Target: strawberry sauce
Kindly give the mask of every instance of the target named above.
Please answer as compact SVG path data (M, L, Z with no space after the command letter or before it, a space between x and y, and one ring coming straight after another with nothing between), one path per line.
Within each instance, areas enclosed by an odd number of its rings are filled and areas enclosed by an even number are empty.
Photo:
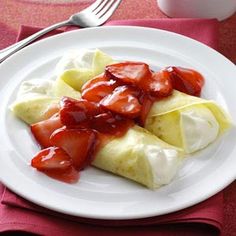
M200 96L201 90L204 83L204 79L200 73L191 69L176 67L168 67L154 73L147 64L140 62L122 62L106 66L105 72L84 84L82 88L82 98L77 100L69 97L63 97L60 102L59 106L55 110L56 114L52 114L50 118L35 124L31 125L31 130L35 138L43 149L32 159L31 165L38 170L43 172L49 176L64 182L73 183L77 181L79 176L78 172L90 164L97 152L105 143L114 138L123 136L129 128L136 124L144 126L146 118L153 103L163 98L171 95L174 89L181 91L190 95Z

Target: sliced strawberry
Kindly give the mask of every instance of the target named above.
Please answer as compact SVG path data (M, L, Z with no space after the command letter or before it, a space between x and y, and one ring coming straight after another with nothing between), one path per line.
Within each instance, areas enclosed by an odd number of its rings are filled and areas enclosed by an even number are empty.
M51 177L58 180L68 183L76 183L78 181L79 177L79 172L72 166L68 168L61 172L61 171L52 170L48 171L43 171L43 173L44 173L50 177Z
M111 131L112 127L112 126L116 121L116 120L113 114L108 111L108 112L100 114L97 115L93 117L93 122L91 124L91 128L101 132L104 133L109 133Z
M84 84L82 88L82 98L92 102L96 102L96 103L100 102L100 100L112 92L115 88L119 86L119 85L118 81L112 79L108 79L104 74L102 74L98 76Z
M104 81L98 82L90 87L84 90L82 90L82 98L92 102L96 102L97 103L101 101L104 97L112 93L113 90L117 87L116 84L117 84L115 80L112 80L108 81Z
M45 112L44 114L44 118L45 120L50 118L58 113L60 108L58 103L55 103L51 104Z
M122 136L122 134L126 133L126 132L134 123L132 120L123 118L124 117L120 117L109 112L105 113L103 113L95 116L93 119L92 126L91 124L92 129L94 129L100 132L100 133L118 136Z
M165 97L171 95L173 89L170 77L168 72L163 70L161 71L152 73L152 76L144 79L140 81L139 85L146 93L156 97Z
M105 76L111 79L119 80L123 82L123 83L127 83L136 85L140 82L139 81L149 77L151 77L151 72L148 65L144 63L140 62L120 62L122 63L118 63L106 66L105 71Z
M31 125L31 131L40 146L44 148L52 146L50 141L50 137L53 132L57 129L62 127L63 125L61 122L59 117L54 116L54 117L51 118Z
M77 170L79 170L83 168L90 163L91 158L93 154L94 148L96 141L96 134L92 130L80 129L69 129L63 128L55 131L52 135L50 139L53 145L54 145L61 148L67 152L72 159L73 163L73 164Z
M196 96L200 96L202 87L203 87L204 83L204 77L198 72L194 70L180 67L169 67L165 69L170 75L171 81L173 85L173 88L182 92L186 93L190 95Z
M82 91L87 89L88 88L92 87L93 85L99 82L102 82L109 81L109 78L106 77L104 73L103 73L99 75L94 77L94 78L86 82L82 87Z
M141 126L144 126L145 124L146 119L151 108L153 104L153 102L157 99L154 99L151 97L147 95L145 95L142 99L142 106L141 113L139 118L139 122Z
M87 101L82 99L78 100L71 98L67 97L63 97L61 100L60 104L61 108L59 114L62 124L63 124L69 127L73 127L77 126L84 127L88 127L91 119L94 115L100 114L100 110L99 106L94 103Z
M107 96L100 102L101 106L111 111L121 115L125 117L131 118L135 118L139 115L141 110L141 106L138 100L134 95L139 93L137 92L136 92L134 88L127 86L120 86L115 89L112 94Z
M70 156L62 149L57 147L49 147L45 149L44 149L37 153L33 159L32 158L31 165L35 168L36 168L41 171L52 170L62 170L66 169L71 166L72 166L72 160Z
M76 171L72 165L72 160L68 154L62 149L57 147L50 147L45 149L44 149L37 153L34 157L31 162L31 165L38 170L43 172L48 175L54 178L68 183L72 183L77 182L79 176L78 171Z

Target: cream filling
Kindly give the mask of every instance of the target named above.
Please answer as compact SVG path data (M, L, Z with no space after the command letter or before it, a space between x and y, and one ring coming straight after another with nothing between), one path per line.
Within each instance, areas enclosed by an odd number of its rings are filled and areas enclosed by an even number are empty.
M93 59L96 52L96 49L92 50L93 49L83 49L79 50L72 50L63 55L63 56L59 61L56 66L55 72L56 70L56 75L59 76L66 70L73 69L92 69L93 63Z
M45 97L45 96L49 97L53 96L53 91L55 83L55 82L51 80L35 79L30 79L32 80L25 81L21 84L19 90L17 94L17 100L28 99L36 97Z
M204 148L214 141L217 137L219 132L219 125L215 117L212 113L208 108L200 107L197 109L191 109L180 112L180 118L181 126L183 141L184 148L187 153L191 153L199 150Z
M148 159L152 172L154 180L154 184L155 186L159 186L164 185L170 183L173 178L177 172L179 168L181 159L178 154L178 151L174 149L162 148L157 146L151 145L150 145L145 148L145 153Z

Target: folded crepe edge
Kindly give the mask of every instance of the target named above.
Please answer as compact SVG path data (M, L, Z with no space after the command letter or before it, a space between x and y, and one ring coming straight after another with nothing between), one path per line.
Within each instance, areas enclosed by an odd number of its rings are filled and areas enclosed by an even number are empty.
M176 90L174 90L173 94L170 96L154 103L147 117L145 125L149 123L151 118L162 115L182 109L188 107L200 104L202 104L206 105L208 109L212 112L220 126L220 134L221 134L230 128L235 125L232 118L228 112L226 112L224 108L218 104L213 100L208 100L201 98L185 94ZM180 105L176 106L175 102L173 102L175 99ZM169 109L167 108L170 107Z
M231 117L229 113L225 111L222 107L212 100L208 100L188 95L175 90L172 96L163 99L154 103L147 117L144 127L152 133L157 136L161 139L168 143L177 147L183 148L186 154L193 153L205 148L225 133L232 127L235 126ZM179 115L186 110L195 110L199 105L203 109L207 109L212 115L218 127L218 130L216 134L214 139L210 135L206 145L197 142L196 144L200 145L198 148L195 144L190 142L189 147L187 144L185 138L186 132L183 133L183 129L181 119L179 121ZM198 117L197 114L196 112L196 117ZM200 111L199 115L202 113Z
M92 164L93 166L106 171L126 178L134 181L149 188L150 189L154 190L162 186L162 185L169 184L173 179L181 165L183 158L184 154L182 149L172 146L161 140L157 137L141 127L136 125L128 131L123 137L113 139L104 146L97 154ZM164 163L167 169L163 170L171 172L167 178L164 177L164 183L160 184L156 182L156 176L154 172L155 167L151 166L156 163L152 161L151 162L146 151L148 147L155 147L156 143L158 147L170 150L175 150L178 156L175 158L170 157L169 162ZM161 159L160 155L155 162L160 163L167 160Z

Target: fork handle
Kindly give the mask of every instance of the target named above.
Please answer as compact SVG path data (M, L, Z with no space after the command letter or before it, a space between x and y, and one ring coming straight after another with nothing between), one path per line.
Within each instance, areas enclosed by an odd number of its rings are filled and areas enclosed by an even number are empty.
M67 21L60 22L43 29L32 35L23 40L19 41L19 42L12 45L0 51L0 63L2 62L10 56L21 49L37 39L47 33L55 29L65 26L71 25L71 23L68 19Z

